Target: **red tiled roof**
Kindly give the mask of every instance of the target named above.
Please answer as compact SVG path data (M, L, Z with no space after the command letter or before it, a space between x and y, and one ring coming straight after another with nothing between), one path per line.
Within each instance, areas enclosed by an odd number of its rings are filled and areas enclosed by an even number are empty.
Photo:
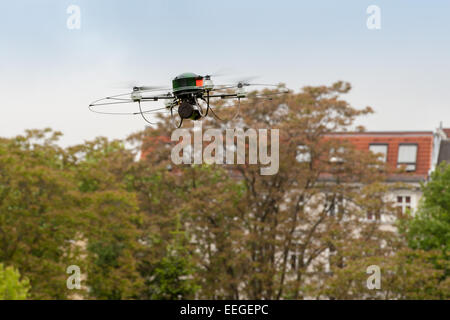
M331 134L326 136L339 139L346 140L354 145L359 150L369 150L369 144L388 144L387 164L393 169L397 168L398 152L400 144L417 144L418 147L417 152L416 169L414 173L395 174L395 176L399 178L406 175L419 177L426 179L431 168L433 141L433 132L429 131L420 131L416 132L348 132ZM390 177L397 180L394 176Z
M408 136L428 136L433 135L433 131L375 131L371 132L369 131L365 131L363 132L338 132L331 134L326 135L329 136L348 136L352 137L363 136L393 136L397 137ZM443 129L446 130L448 129Z

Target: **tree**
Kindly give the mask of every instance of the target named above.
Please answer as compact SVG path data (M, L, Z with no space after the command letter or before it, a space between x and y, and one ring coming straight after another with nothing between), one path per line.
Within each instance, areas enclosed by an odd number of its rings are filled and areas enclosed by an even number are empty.
M67 266L79 263L79 253L78 248L72 245L72 240L76 238L76 232L80 226L78 201L79 197L73 175L64 165L64 151L55 144L60 134L49 129L43 130L28 130L24 136L20 135L12 139L0 139L0 261L7 265L13 265L19 268L22 274L29 279L31 286L29 297L36 299L66 298L70 291L65 287Z
M428 260L433 263L437 271L443 271L438 285L447 289L447 293L440 296L442 298L448 298L448 292L450 292L450 258L449 254L450 250L450 165L442 162L431 175L430 181L422 186L423 192L423 199L415 216L409 218L403 221L400 228L406 239L410 248L418 250L425 250L428 254Z
M199 288L192 277L195 268L189 251L186 245L187 238L185 232L179 230L181 226L177 223L177 229L173 233L174 238L167 246L165 255L156 265L152 277L148 280L149 290L149 296L152 299L167 300L193 299Z
M440 250L446 257L450 249L450 164L443 163L431 174L431 178L429 182L423 186L423 196L424 198L416 215L408 221L406 233L409 245L415 249L431 250L434 249Z
M413 250L406 248L401 248L388 257L376 256L360 257L347 260L346 265L342 268L336 269L334 274L330 277L326 278L322 286L318 288L316 293L318 297L326 297L334 299L411 299L415 300L420 299L448 299L448 293L450 289L449 284L440 282L444 271L436 269L430 261L432 254L419 250ZM367 271L368 266L375 266L380 269L380 288L370 288L367 283L370 275Z
M195 275L197 281L201 286L199 293L203 298L214 299L238 299L243 297L240 287L246 280L246 273L251 271L248 257L246 227L243 223L242 214L244 203L245 186L241 183L234 181L229 177L229 173L218 166L198 166L182 169L186 191L185 201L176 209L184 220L187 234L191 236L191 244L194 260L197 266Z
M25 300L29 291L30 287L28 279L20 279L20 275L19 271L12 267L4 267L4 265L0 263L0 300Z
M249 128L280 128L281 151L279 173L271 176L260 176L260 165L240 165L221 168L217 165L190 166L184 165L172 167L172 179L162 180L159 186L172 201L164 208L165 216L158 221L172 221L179 212L185 229L191 240L192 251L196 253L199 269L195 275L202 287L198 295L204 298L258 299L305 298L315 294L315 289L320 288L330 272L337 272L344 267L351 257L386 257L396 249L392 233L380 230L377 223L361 223L368 211L387 214L393 213L390 203L383 200L388 188L384 181L383 167L372 154L355 150L352 145L343 140L327 138L327 134L350 130L355 119L371 112L370 107L358 111L339 97L350 90L350 85L339 82L328 87L305 87L301 93L274 97L271 101L263 102L251 93L247 104L242 104L239 126L245 130ZM167 153L167 143L155 143L143 163L147 166L164 166ZM145 146L146 138L153 142L170 130L170 122L164 119L157 128L147 130L142 137ZM301 162L296 160L299 145L304 146L311 157L309 161ZM223 104L221 117L234 113L234 106ZM338 150L341 161L329 162L330 156ZM204 126L219 126L213 119L204 122ZM366 250L359 250L360 242L367 243ZM142 197L142 204L147 207L150 199ZM228 127L233 127L236 123L228 122ZM230 177L238 175L237 180Z
M82 199L79 204L80 211L83 213L84 227L79 230L79 236L85 244L84 253L84 259L79 266L87 272L86 284L89 289L89 297L99 299L125 299L138 298L143 289L144 280L138 270L140 262L138 257L146 249L141 242L145 217L141 214L135 193L127 187L128 171L134 162L134 155L131 151L126 149L121 141L109 141L105 138L99 138L67 149L67 165L74 173Z
M160 175L159 171L151 171L149 175L141 174L142 164L135 161L136 155L133 150L127 149L122 141L101 138L64 149L56 144L61 134L48 129L40 130L28 130L25 134L9 139L0 139L0 261L8 265L16 265L31 282L30 299L67 299L75 296L99 299L132 299L149 297L146 281L153 276L159 266L176 258L165 254L170 234L157 231L147 218L158 209L164 210L164 193L155 192L151 197L151 202L161 204L151 208L152 212L146 215L139 199L145 191L142 187L138 193L136 186L149 185L157 192ZM80 266L83 290L71 291L66 286L67 275L66 270L69 265ZM148 241L157 237L164 239L158 244Z
M81 230L86 243L86 258L83 263L87 272L87 284L90 298L103 299L171 299L193 297L196 287L190 278L192 267L189 254L185 249L185 241L179 237L175 216L171 216L169 222L165 221L167 208L171 208L170 192L164 192L171 184L164 183L167 170L163 167L147 167L145 163L137 162L135 152L131 149L127 149L122 141L110 141L105 138L99 138L68 149L68 161L73 171L83 198L82 207L86 221L85 227Z

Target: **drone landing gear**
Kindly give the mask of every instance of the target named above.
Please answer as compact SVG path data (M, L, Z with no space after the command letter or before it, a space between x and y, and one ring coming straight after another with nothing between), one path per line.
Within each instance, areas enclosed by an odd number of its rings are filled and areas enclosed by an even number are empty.
M157 123L150 122L146 117L145 117L141 107L141 105L140 101L137 101L139 106L140 113L143 119L148 123L153 125Z
M236 113L235 113L231 119L223 119L216 114L213 109L209 104L209 98L208 96L207 103L207 109L205 117L207 115L209 110L210 110L214 117L220 121L232 121L236 119L236 118L240 113L240 98L238 98L238 104Z

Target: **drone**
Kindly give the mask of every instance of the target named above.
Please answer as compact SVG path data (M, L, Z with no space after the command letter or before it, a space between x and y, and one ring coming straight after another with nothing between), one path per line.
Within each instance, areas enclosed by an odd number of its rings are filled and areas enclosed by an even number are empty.
M95 101L89 105L89 109L93 112L102 114L121 115L136 115L140 114L145 121L151 124L156 124L148 120L145 115L165 110L170 112L173 121L175 108L180 118L179 122L174 122L175 127L180 128L183 124L183 120L190 120L197 121L207 117L210 112L219 120L223 120L213 111L213 106L210 102L216 99L235 99L238 103L238 109L232 119L236 118L239 113L240 101L249 97L245 87L254 86L275 87L283 90L265 94L251 95L254 98L259 98L272 100L274 95L284 94L290 91L277 85L267 84L253 84L244 80L238 81L232 84L215 85L211 79L211 75L201 76L191 72L178 75L172 81L172 88L155 87L145 86L133 86L132 91L128 93L111 96L106 97ZM95 107L104 106L110 106L120 104L128 104L131 103L137 103L139 107L139 112L106 112L100 111ZM164 101L164 107L144 111L140 103L150 101L160 101ZM169 89L169 92L155 95L152 95L157 91L165 91Z

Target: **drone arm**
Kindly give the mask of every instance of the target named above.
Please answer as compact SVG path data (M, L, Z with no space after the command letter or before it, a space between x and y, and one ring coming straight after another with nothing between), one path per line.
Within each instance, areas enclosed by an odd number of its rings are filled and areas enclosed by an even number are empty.
M174 99L174 96L155 96L151 97L142 97L141 100L144 101L157 101L161 99Z
M215 94L213 95L209 95L209 98L219 98L219 97L223 99L228 98L238 98L237 94Z

